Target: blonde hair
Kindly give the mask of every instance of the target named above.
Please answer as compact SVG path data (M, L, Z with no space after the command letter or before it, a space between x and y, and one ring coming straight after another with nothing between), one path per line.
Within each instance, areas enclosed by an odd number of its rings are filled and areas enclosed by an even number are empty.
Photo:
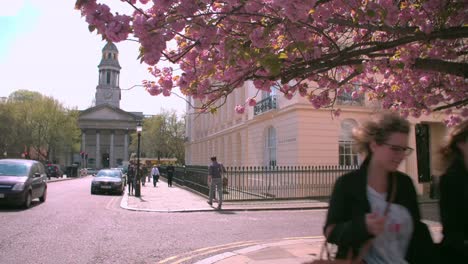
M387 141L391 134L396 133L400 133L409 134L410 128L409 122L398 114L393 112L384 112L373 115L371 119L365 122L360 126L354 129L353 130L353 138L355 142L358 152L367 154L371 153L370 147L370 143L374 141L378 144L382 144Z
M458 157L462 157L462 154L460 150L457 146L458 143L464 141L466 142L468 139L468 120L467 120L450 129L445 139L445 141L440 150L441 157L444 165L444 167L448 167L453 160Z

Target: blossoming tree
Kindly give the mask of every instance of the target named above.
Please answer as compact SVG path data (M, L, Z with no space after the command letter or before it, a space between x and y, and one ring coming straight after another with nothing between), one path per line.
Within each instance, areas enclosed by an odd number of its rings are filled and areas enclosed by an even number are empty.
M419 116L423 113L443 110L455 121L468 116L467 18L468 4L462 0L225 0L120 0L131 5L133 13L127 14L112 13L110 7L95 0L77 0L76 5L88 23L90 31L96 31L109 41L117 42L132 38L140 43L140 60L151 66L150 71L156 79L142 82L151 95L170 95L172 89L177 86L186 95L202 101L201 110L213 109L235 89L241 87L245 81L251 80L257 89L268 91L276 86L288 99L295 95L306 97L315 108L333 107L336 97L344 93L350 93L356 97L366 94L370 100L381 100L384 108L393 108L399 110L405 115ZM160 69L155 65L162 59L179 65L181 74L168 67ZM244 112L244 105L237 105L235 111ZM250 98L246 104L255 106L255 100ZM171 41L176 44L172 50L168 45ZM451 115L454 111L461 115Z

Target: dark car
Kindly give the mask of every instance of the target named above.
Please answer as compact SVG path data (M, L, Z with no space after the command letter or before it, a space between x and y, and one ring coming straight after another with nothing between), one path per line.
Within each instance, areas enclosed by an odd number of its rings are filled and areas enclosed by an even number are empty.
M46 201L47 193L47 181L45 169L42 163L33 160L17 159L2 159L0 162L0 204L8 204L21 206L25 208L29 208L32 200L38 198L42 202Z
M96 175L93 179L91 185L91 194L102 193L114 193L123 194L124 190L124 181L120 170L106 169L101 169Z
M86 170L86 175L90 175L95 176L98 171L99 170L97 170L93 168L85 168Z
M117 170L121 172L122 173L121 178L122 176L124 186L126 186L127 182L127 176L124 172L123 168L121 167L117 167L115 168L110 168L113 170Z
M56 164L47 164L46 166L46 170L47 178L49 179L52 177L60 178L63 177L63 173L61 169L60 170L60 165Z

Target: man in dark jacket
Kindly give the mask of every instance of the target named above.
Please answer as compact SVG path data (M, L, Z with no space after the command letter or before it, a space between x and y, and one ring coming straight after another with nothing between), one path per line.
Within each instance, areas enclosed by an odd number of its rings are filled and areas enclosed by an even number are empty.
M136 173L134 164L131 162L128 166L127 175L127 179L128 189L129 195L133 195L134 184L135 178L135 173Z
M175 171L175 167L171 164L169 164L166 169L168 182L168 187L172 187L173 176L174 176Z
M208 204L211 205L214 197L214 193L215 189L216 188L218 192L218 205L217 209L221 211L223 199L223 188L222 173L227 172L222 164L217 162L217 158L215 157L211 157L212 162L209 166L208 171L208 183L210 188L209 189L209 199Z

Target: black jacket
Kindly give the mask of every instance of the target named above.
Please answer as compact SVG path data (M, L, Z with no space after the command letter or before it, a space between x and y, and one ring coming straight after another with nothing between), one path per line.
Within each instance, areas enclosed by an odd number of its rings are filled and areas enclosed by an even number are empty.
M367 231L365 220L365 215L370 212L371 208L367 196L367 172L369 161L367 158L358 170L348 173L342 176L336 181L329 205L325 228L330 225L336 224L328 238L328 242L338 245L337 258L345 258L351 247L355 256L366 241L375 237ZM388 177L389 183L389 188L388 195L390 195L393 181L391 177L396 177L396 195L393 203L400 204L408 209L412 217L415 229L410 243L406 259L411 263L421 263L415 260L416 253L421 249L416 246L415 234L421 230L427 228L424 224L420 222L420 213L418 205L417 196L412 180L408 175L400 172L395 172ZM431 237L429 243L433 245Z
M449 264L451 260L454 264L457 260L468 258L468 247L465 243L468 239L468 177L468 173L463 163L463 161L458 159L448 168L444 175L441 176L440 185L440 212L443 229L443 239L441 245L442 260Z

